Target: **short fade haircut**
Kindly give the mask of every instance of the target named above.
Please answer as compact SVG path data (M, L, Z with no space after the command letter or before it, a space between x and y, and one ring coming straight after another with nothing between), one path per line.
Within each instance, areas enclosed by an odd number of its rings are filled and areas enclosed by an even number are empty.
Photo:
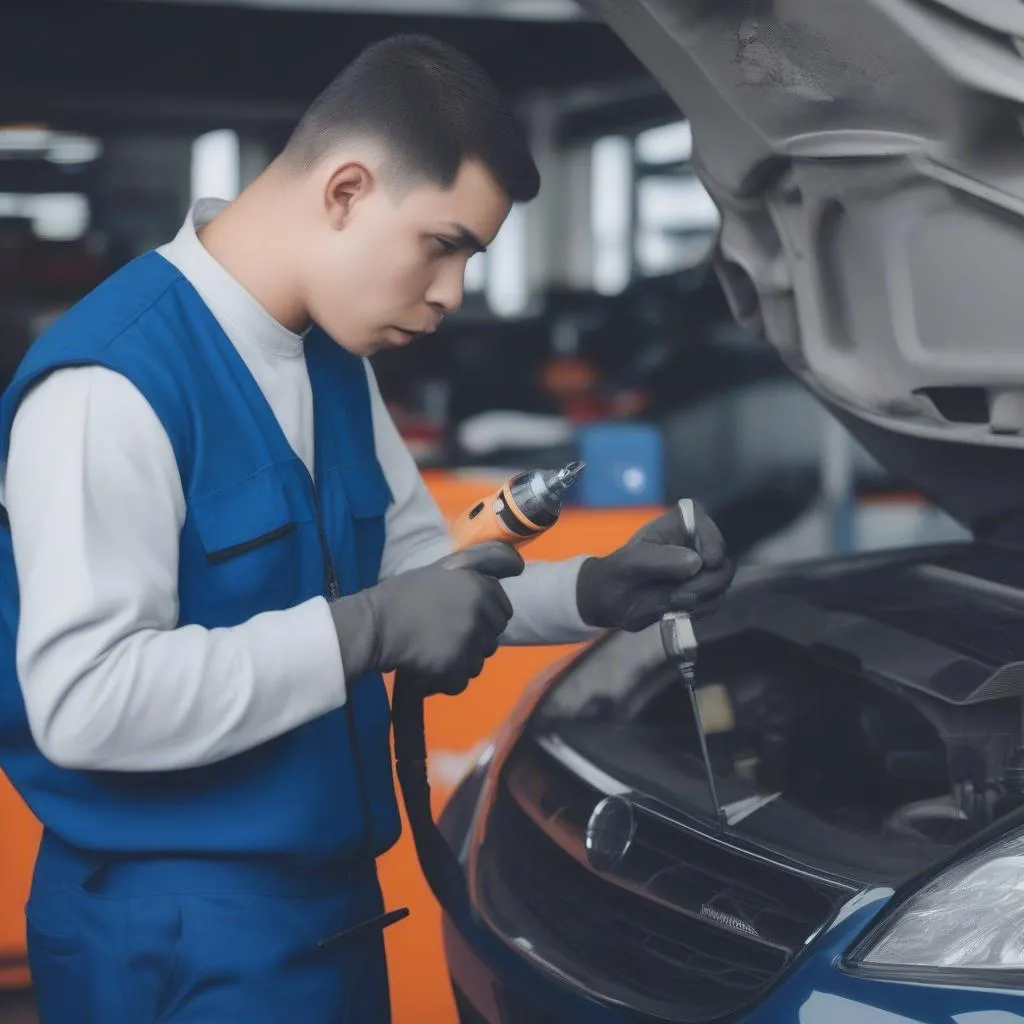
M513 202L531 201L540 189L540 178L523 130L493 81L479 65L457 49L430 36L399 33L368 46L316 98L299 121L282 154L287 163L309 170L346 138L363 138L381 143L387 153L388 173L401 186L425 180L446 189L451 187L464 161L471 158L482 163Z

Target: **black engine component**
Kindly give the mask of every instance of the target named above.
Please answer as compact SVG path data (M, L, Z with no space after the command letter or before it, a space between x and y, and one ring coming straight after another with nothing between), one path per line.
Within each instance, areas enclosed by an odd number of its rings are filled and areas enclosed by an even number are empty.
M886 830L894 834L913 837L941 838L947 840L957 837L966 838L1004 816L1024 807L1024 749L1018 749L1006 766L1001 778L976 786L970 778L954 781L949 795L917 801L904 805L886 820Z
M1024 748L1019 748L1010 760L1004 771L1002 779L1003 786L1007 793L1017 795L1024 796Z

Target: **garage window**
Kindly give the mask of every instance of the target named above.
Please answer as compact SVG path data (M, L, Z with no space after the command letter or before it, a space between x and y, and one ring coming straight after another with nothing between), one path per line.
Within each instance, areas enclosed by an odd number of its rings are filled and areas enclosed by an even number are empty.
M609 295L621 292L634 278L661 275L686 268L704 260L711 250L720 219L717 208L692 169L692 134L688 121L678 120L629 134L623 133L598 139L592 145L591 227L593 240L593 278L595 290Z

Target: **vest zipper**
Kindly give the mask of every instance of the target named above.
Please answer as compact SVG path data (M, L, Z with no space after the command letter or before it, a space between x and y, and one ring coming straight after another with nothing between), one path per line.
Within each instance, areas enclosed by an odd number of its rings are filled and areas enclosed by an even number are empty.
M364 854L372 858L372 821L369 800L357 740L356 724L350 695L344 706L345 717L364 817ZM328 599L333 602L341 597L338 579L329 548L321 514L319 495L311 474L310 479L314 497L314 506L317 528L324 562L325 578Z
M340 598L340 590L338 578L330 555L325 532L318 506L316 512L317 527L324 561L325 578L328 600L334 602Z

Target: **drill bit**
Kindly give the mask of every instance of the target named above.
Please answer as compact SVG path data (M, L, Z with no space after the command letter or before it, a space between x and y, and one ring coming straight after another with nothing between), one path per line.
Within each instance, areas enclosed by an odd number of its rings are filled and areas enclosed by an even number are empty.
M543 483L552 494L561 494L568 490L575 482L585 467L585 462L577 460L569 463L559 471L547 471L543 477Z

